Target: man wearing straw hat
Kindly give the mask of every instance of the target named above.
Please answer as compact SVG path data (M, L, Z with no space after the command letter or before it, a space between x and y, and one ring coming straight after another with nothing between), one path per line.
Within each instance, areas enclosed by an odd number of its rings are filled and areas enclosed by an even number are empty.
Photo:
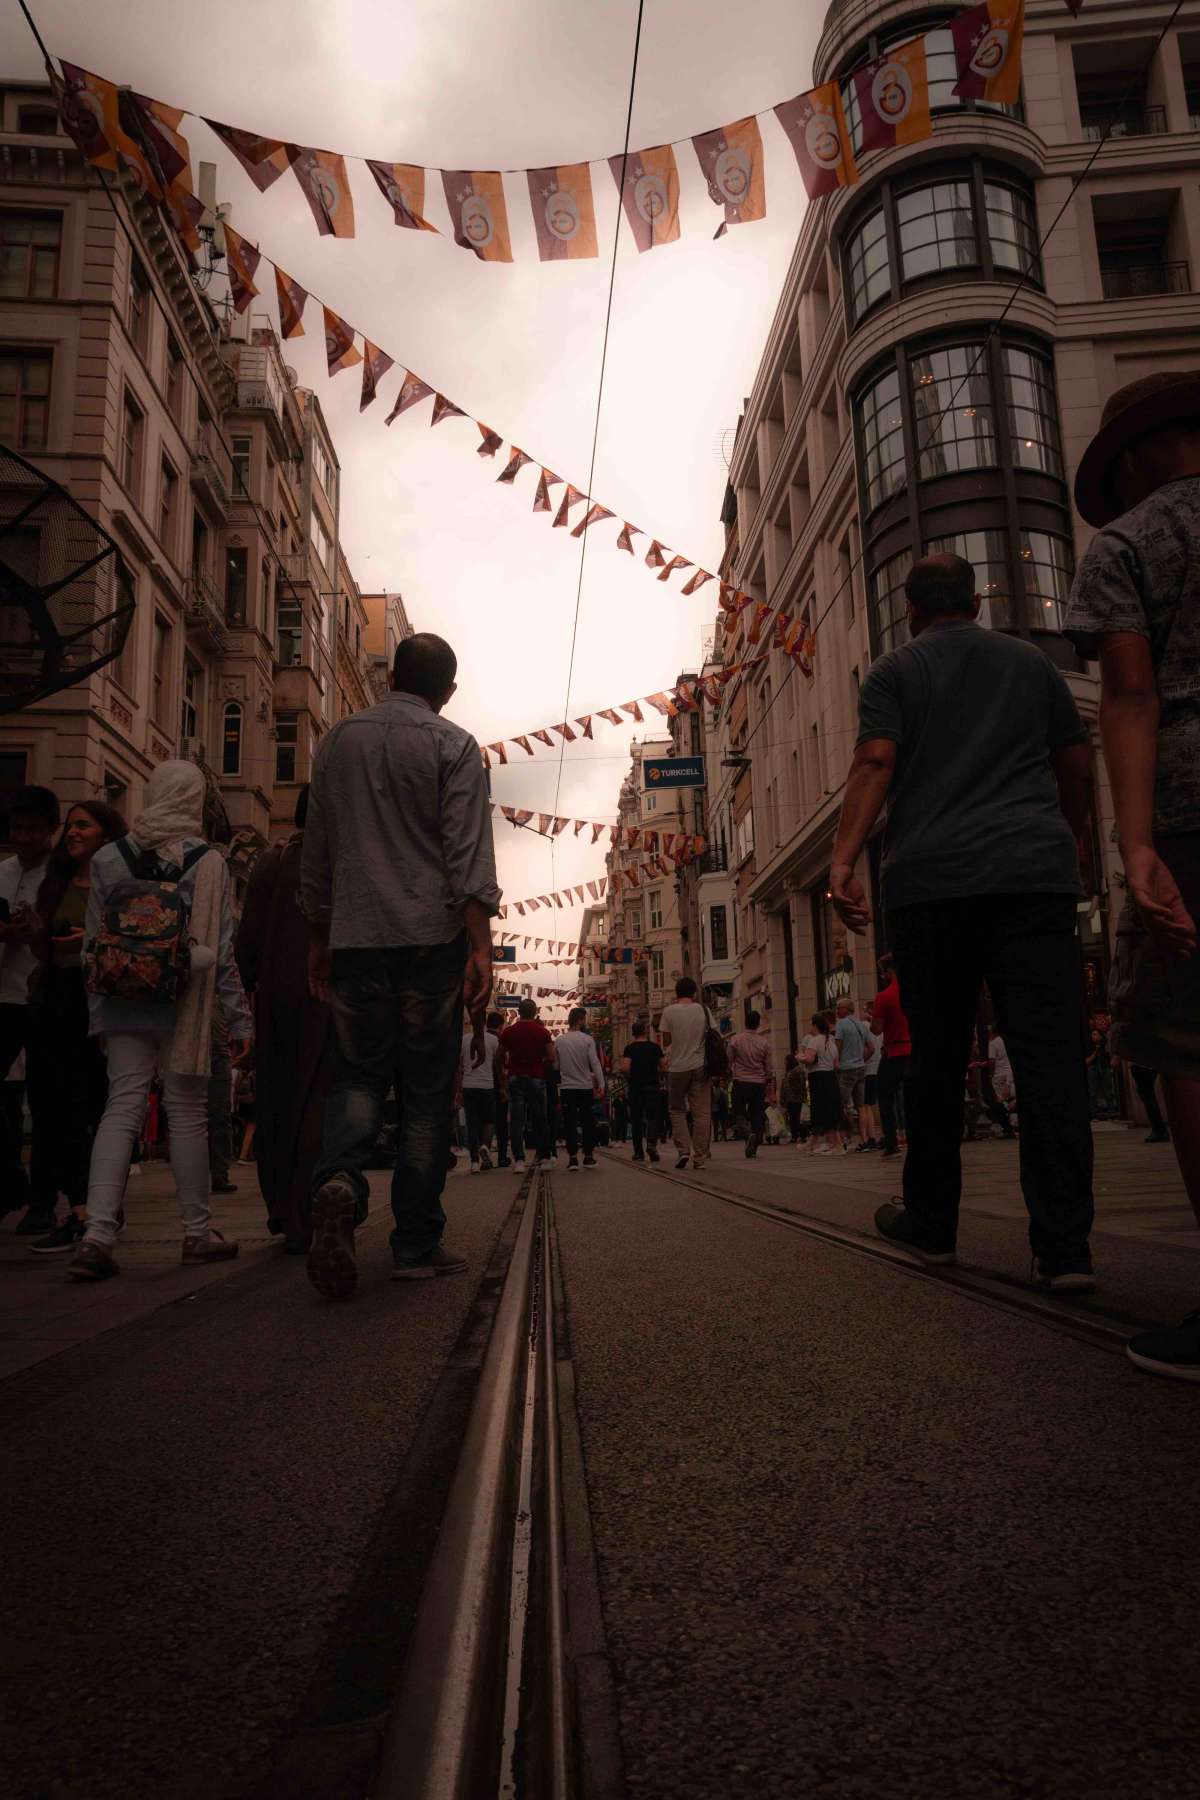
M1112 976L1113 1044L1124 1059L1160 1074L1176 1150L1191 1203L1200 1221L1200 972L1195 925L1200 916L1200 370L1157 373L1118 390L1104 408L1100 429L1080 462L1075 499L1082 518L1099 529L1076 576L1065 629L1083 654L1100 661L1102 686L1100 723L1128 889ZM1137 1334L1127 1347L1132 1361L1151 1372L1200 1383L1200 1313L1199 1309L1178 1325Z

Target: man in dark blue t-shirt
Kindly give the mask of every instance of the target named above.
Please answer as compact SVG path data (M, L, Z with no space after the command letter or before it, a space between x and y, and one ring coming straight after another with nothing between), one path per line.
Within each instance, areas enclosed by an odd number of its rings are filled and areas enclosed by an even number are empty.
M1065 678L1035 645L979 626L973 569L958 556L940 553L916 561L906 583L912 641L875 662L862 687L857 747L849 775L830 879L832 899L845 923L861 933L871 916L854 867L886 801L881 893L913 1050L904 1092L908 1137L903 1207L885 1206L875 1216L881 1233L931 1261L953 1261L961 1190L960 1150L966 1070L982 981L986 978L1015 1074L1020 1124L1021 1178L1039 1282L1059 1292L1091 1292L1092 1146L1083 1039L1085 1014L1076 921L1081 888L1077 844L1087 827L1091 798L1091 748Z
M657 1146L661 1133L662 1110L661 1065L664 1053L661 1047L649 1039L646 1020L638 1019L633 1026L633 1040L625 1047L620 1067L628 1082L630 1120L633 1142L633 1161L644 1161L647 1149L651 1163L659 1161Z

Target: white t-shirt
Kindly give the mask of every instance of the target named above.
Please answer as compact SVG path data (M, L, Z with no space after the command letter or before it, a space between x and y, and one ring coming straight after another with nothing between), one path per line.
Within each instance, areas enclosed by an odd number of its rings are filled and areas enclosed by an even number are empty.
M485 1059L478 1068L472 1067L471 1055L472 1033L466 1031L463 1035L461 1052L463 1073L462 1084L463 1089L482 1089L490 1091L494 1085L494 1060L499 1046L497 1036L488 1030L484 1032Z
M814 1035L806 1036L802 1041L801 1048L803 1052L816 1051L816 1057L806 1065L814 1072L832 1072L838 1068L838 1047L836 1037L831 1032L828 1036Z
M37 963L36 951L28 945L12 942L0 946L0 1003L23 1006L27 1004L29 978ZM0 897L8 901L10 918L21 905L32 909L48 865L48 857L31 869L24 869L16 855L0 862Z
M878 1075L883 1045L883 1037L870 1032L865 1053L866 1060L865 1067L865 1073L868 1078Z
M660 1022L660 1031L671 1035L671 1042L668 1049L668 1073L681 1073L704 1067L705 1057L705 1039L709 1024L707 1009L696 1001L677 1001L663 1010Z

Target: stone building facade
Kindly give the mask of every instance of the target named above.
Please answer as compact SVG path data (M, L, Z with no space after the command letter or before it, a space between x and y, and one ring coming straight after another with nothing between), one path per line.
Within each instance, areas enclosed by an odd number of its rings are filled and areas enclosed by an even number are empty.
M132 815L155 763L180 754L204 764L220 791L230 827L264 840L288 830L316 743L332 722L373 699L369 618L339 538L341 468L318 400L288 369L274 326L264 315L233 317L218 303L224 279L198 280L164 218L130 185L109 179L115 209L59 124L46 86L7 82L0 92L0 438L60 482L116 540L133 583L137 610L120 656L86 680L0 722L0 795L28 780L53 786L64 799L101 794ZM397 594L389 628L397 640L409 629Z

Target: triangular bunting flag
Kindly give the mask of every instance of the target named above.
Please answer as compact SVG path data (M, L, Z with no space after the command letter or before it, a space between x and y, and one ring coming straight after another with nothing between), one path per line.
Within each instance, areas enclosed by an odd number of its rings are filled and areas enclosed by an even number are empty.
M517 736L512 741L518 744L528 755L532 757L534 753L527 736Z
M288 144L287 151L295 174L309 204L320 234L352 239L355 234L354 209L345 163L340 154Z
M543 467L539 479L532 508L533 512L551 511L552 507L549 491L549 486L559 484L562 479Z
M585 496L568 482L566 491L553 522L554 528L565 527L568 522L569 508Z
M561 735L565 743L575 742L576 734L568 723L564 722L563 723L552 726L552 730Z
M253 278L261 259L261 253L257 247L251 245L227 224L224 229L226 244L226 257L231 299L236 312L242 313L258 293Z
M631 541L632 535L643 535L640 529L625 521L617 539L617 548L633 554L633 546Z
M674 554L657 578L661 581L667 581L671 574L681 569L691 567L690 560Z
M604 828L603 823L592 823L592 832L591 845L595 845Z
M610 708L600 710L597 716L603 718L615 726L621 726L624 722L616 709Z
M697 569L690 579L683 587L680 592L686 596L693 594L704 584L714 578L708 571Z
M507 752L503 742L497 742L486 746L490 751L495 754L501 764L503 765L507 764L508 760Z
M653 568L661 568L666 560L663 553L665 547L655 539L651 543L644 559L646 566Z
M477 450L478 455L485 458L490 458L494 457L502 445L504 439L490 428L477 421L477 426L481 434L482 441Z
M446 418L456 416L466 417L466 415L461 408L440 393L435 393L433 409L431 419L431 427L437 425Z
M592 714L580 716L576 718L575 722L580 728L581 736L586 739L593 739L592 724Z
M514 446L511 451L510 457L505 467L497 477L498 483L512 484L523 466L530 462L531 458L524 452Z
M586 515L573 529L571 535L575 537L581 537L592 524L610 518L614 516L611 510L595 502L590 506Z
M431 386L410 371L406 371L395 404L385 423L389 425L398 417L410 408L434 392Z
M354 328L325 305L323 309L328 372L331 377L361 361L361 355L354 343Z
M544 813L538 813L538 832L542 835L548 835L551 821L551 816Z
M377 396L378 384L392 367L395 360L369 341L364 339L364 347L362 388L360 400L360 412L375 400Z
M552 741L547 730L543 728L533 731L530 735L537 740L541 742L548 748L553 748Z
M304 335L302 316L308 297L307 291L293 278L276 265L274 270L281 329L281 338L285 340Z
M643 715L638 701L634 700L629 703L624 703L620 710L629 714L636 722L643 723Z

